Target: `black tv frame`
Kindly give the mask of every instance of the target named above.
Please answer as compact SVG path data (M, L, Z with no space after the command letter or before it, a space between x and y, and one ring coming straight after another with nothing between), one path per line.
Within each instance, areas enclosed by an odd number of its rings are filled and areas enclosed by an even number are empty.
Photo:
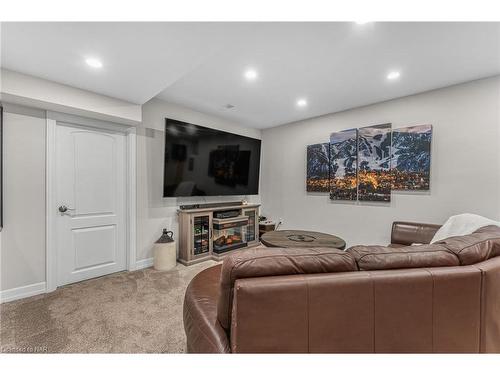
M262 141L261 139L249 136L239 134L219 129L209 127L190 122L188 122L169 117L165 117L165 132L164 136L165 146L166 147L167 132L166 130L169 121L177 122L184 125L188 125L190 124L202 128L223 133L225 133L245 138L253 139L260 142L259 149L258 177L257 188L257 192L255 193L230 194L210 195L187 195L179 196L165 195L165 174L166 164L164 164L163 187L163 198L184 198L207 197L233 197L251 195L256 195L260 194L260 181L261 171ZM164 158L165 156L165 149L164 151Z

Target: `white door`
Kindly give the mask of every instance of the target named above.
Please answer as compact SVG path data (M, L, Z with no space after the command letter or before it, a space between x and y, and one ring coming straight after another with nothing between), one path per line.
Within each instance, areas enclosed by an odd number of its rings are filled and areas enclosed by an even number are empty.
M56 223L57 241L57 280L58 286L104 275L126 269L125 212L125 159L125 135L116 133L58 123L56 129L56 205L54 212L57 217Z

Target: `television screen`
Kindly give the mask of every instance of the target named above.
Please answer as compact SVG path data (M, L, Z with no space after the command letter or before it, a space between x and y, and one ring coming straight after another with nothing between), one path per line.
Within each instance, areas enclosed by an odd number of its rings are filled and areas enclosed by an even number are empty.
M258 194L260 159L261 140L170 119L166 119L165 132L164 177L164 197L203 196L246 195Z

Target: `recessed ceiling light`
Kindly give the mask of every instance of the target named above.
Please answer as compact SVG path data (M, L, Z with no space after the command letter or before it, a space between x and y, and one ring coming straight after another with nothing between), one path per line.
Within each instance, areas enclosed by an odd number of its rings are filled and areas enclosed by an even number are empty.
M387 76L387 79L392 80L398 79L400 76L400 72L396 71L394 71L390 72Z
M252 81L256 79L257 79L258 75L257 71L253 69L249 69L245 71L244 76L247 80Z
M308 103L307 100L302 98L303 99L298 99L296 103L297 106L300 107L306 107Z
M88 65L94 68L102 68L103 65L101 61L95 58L87 58L85 61L87 65Z
M359 25L363 25L371 22L367 21L355 21L355 23Z

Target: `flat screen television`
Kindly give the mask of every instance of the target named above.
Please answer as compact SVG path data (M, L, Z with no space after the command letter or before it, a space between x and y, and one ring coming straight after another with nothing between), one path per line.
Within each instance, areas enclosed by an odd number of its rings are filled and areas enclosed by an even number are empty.
M261 140L166 118L165 130L164 177L163 197L211 196L244 195L251 195L258 194L260 163Z

